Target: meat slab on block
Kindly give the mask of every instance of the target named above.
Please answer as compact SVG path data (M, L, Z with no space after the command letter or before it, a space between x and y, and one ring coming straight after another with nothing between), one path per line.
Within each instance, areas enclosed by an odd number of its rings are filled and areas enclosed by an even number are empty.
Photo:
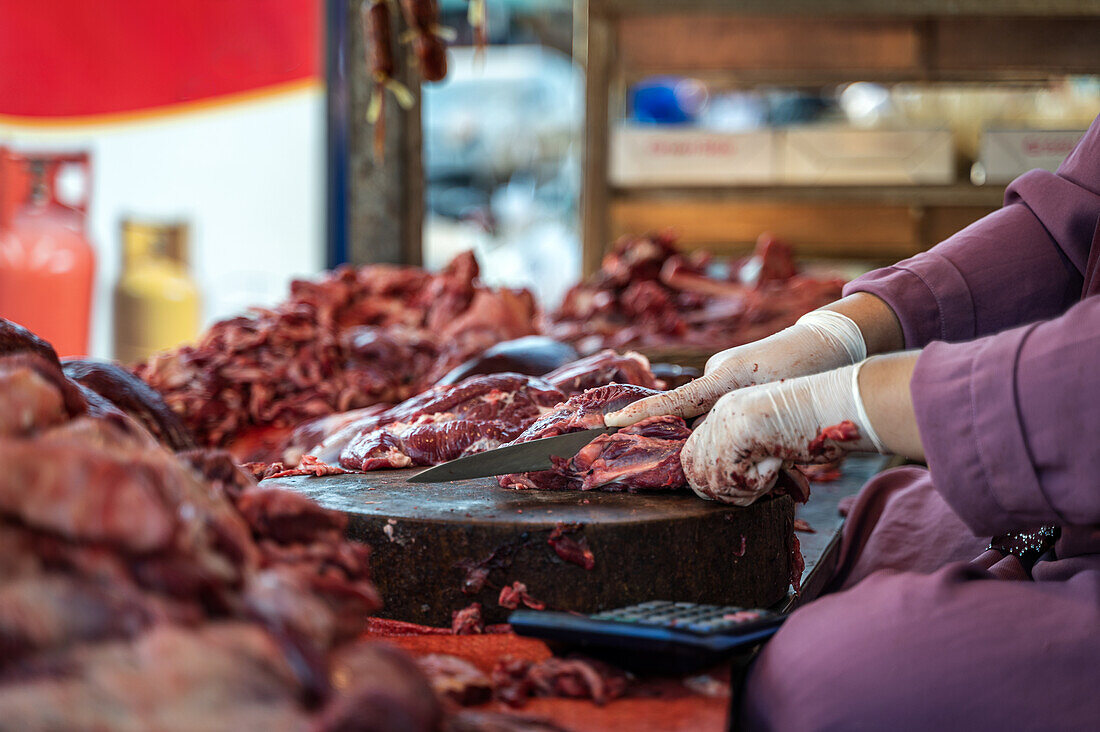
M549 490L587 490L600 489L607 491L683 490L689 487L680 462L680 453L691 432L681 417L659 416L650 418L612 434L600 435L571 457L557 456L552 458L553 467L549 470L503 475L497 479L503 488ZM603 415L658 392L633 385L612 384L575 395L556 409L540 418L514 440L516 444L536 439L605 426ZM805 502L809 496L809 484L801 472L791 468L782 470L773 492L790 494L796 501Z
M589 384L606 384L608 379L619 378L639 384L649 393L661 383L653 376L648 360L640 354L605 351L567 364L540 377L511 373L471 376L456 384L436 386L391 408L367 412L358 418L342 419L337 415L323 418L333 430L305 452L308 458L327 464L362 471L436 464L497 447L515 439L540 417ZM321 434L312 425L295 431L315 439Z
M687 484L680 462L680 452L691 431L680 417L663 416L650 418L612 434L600 435L570 459L556 458L552 470L502 476L500 480L501 487L538 489L623 490L633 492L641 490L673 490L686 488Z
M500 476L499 483L504 488L555 489L588 489L610 485L620 490L657 486L679 489L686 486L679 463L679 451L690 432L679 418L659 418L658 423L648 419L644 425L632 427L610 436L604 435L584 448L575 457L559 456L550 470ZM575 395L551 412L540 418L515 439L517 443L605 426L603 416L658 392L644 387L621 384L612 384ZM671 435L679 435L675 444L670 443Z
M437 464L468 454L493 448L509 442L521 433L528 424L564 399L563 393L542 378L506 373L471 377L454 386L434 388L374 417L370 417L345 429L344 435L354 434L340 454L339 463L346 468L367 470ZM324 455L333 447L331 443L325 447Z

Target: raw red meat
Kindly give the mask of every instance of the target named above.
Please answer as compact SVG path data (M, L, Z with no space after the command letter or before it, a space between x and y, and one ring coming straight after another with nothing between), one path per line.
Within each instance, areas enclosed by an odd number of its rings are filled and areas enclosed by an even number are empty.
M484 624L482 618L482 607L480 603L476 602L462 609L452 613L452 632L456 635L461 635L480 634L484 633Z
M551 658L538 662L534 662L513 657L503 657L496 664L491 674L494 696L510 706L522 706L530 696L588 698L601 705L622 696L627 690L629 678L624 672L600 661L581 657Z
M654 389L628 384L609 384L574 395L551 411L535 421L514 441L518 443L604 426L603 416L640 399L659 393Z
M436 730L443 713L424 675L400 652L373 644L350 645L381 603L371 582L367 547L344 540L345 518L297 494L261 489L223 453L193 451L177 456L165 449L139 424L64 377L58 364L31 351L0 357L0 396L18 417L1 410L0 470L0 720L13 729L85 729L346 728L353 720L372 719L377 730Z
M197 447L194 438L176 414L170 410L158 393L128 371L117 364L82 360L68 360L62 364L63 372L67 377L99 395L137 421L164 445L175 451L191 450Z
M791 575L790 580L793 590L796 595L800 594L801 584L801 580L805 567L805 561L800 549L800 542L796 534L792 533L791 556Z
M429 654L416 659L417 664L423 673L427 675L437 695L442 699L455 705L464 706L478 705L491 700L492 688L489 678L470 662L456 656L444 654Z
M565 398L561 392L542 379L513 373L472 377L452 387L438 387L396 406L380 415L359 422L345 430L345 435L355 429L354 435L340 454L339 463L347 468L366 470L437 464L467 454L493 448L513 440L532 421ZM331 442L323 446L322 458L330 453Z
M556 457L550 470L500 476L497 480L502 487L520 489L562 490L569 489L589 490L599 488L605 490L680 490L689 487L680 462L680 452L691 431L679 417L661 416L647 419L612 434L600 435L570 458ZM603 426L603 415L656 392L637 386L613 384L576 395L535 422L516 439L515 443ZM804 502L809 498L809 486L804 476L794 468L781 471L773 493L788 493L795 501Z
M477 283L478 265L470 253L458 256L443 272L433 275L416 268L385 265L337 269L315 282L294 281L289 299L277 306L216 323L194 345L155 355L135 371L158 392L204 445L224 445L253 428L271 426L289 428L313 418L383 402L395 403L421 391L456 365L497 342L535 333L535 304L529 292L486 288Z
M502 607L515 610L522 604L529 608L536 610L542 610L546 607L545 603L535 599L528 592L527 586L523 582L515 581L512 585L503 587L498 600L498 604Z
M568 469L581 480L580 490L622 486L629 490L645 490L679 488L686 484L679 457L680 452L691 431L680 417L663 416L649 418L613 434L600 436L579 451L568 463Z
M560 522L552 531L548 538L548 542L560 558L566 561L582 567L586 570L592 570L595 566L595 557L584 536L577 539L569 534L579 531L580 527L576 525L568 526Z
M391 408L379 411L372 410L355 419L334 416L325 418L326 427L334 430L307 451L317 464L338 464L350 469L369 470L435 464L502 445L516 438L539 417L549 412L569 394L587 384L603 384L611 378L652 386L659 386L644 356L633 354L620 355L608 351L565 365L542 378L512 373L472 376L455 385L437 386ZM316 440L319 430L311 425L295 431ZM288 459L294 459L289 450L285 452Z
M563 404L537 420L515 439L516 443L604 426L603 416L634 401L659 392L643 387L621 384L612 384L607 386L595 388L573 396ZM502 476L498 479L501 487L551 489L579 488L582 481L573 470L571 462L562 456L552 470Z
M546 318L544 334L575 344L582 353L603 348L693 346L714 351L760 339L794 323L802 314L840 298L843 280L799 274L790 249L769 235L761 235L754 257L729 264L724 271L703 252L687 256L678 252L673 235L664 233L619 239L595 276L571 288L559 308Z
M842 474L840 468L844 458L838 458L838 459L823 463L817 464L797 465L797 470L803 474L809 482L830 482L841 479Z
M246 463L242 466L253 472L253 476L258 480L270 478L283 478L293 476L307 476L320 477L328 475L346 474L350 471L324 463L314 456L310 455L302 455L296 467L288 468L281 462L276 462L269 465L262 463Z
M808 454L815 456L825 456L828 451L826 441L843 442L857 440L861 437L857 427L851 420L846 420L838 424L821 428L807 446Z

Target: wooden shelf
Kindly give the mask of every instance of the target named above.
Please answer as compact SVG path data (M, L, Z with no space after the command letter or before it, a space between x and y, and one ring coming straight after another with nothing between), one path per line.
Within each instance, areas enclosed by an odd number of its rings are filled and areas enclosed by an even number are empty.
M734 199L746 201L820 202L856 202L908 206L963 206L996 207L1002 204L1005 187L996 185L976 186L969 183L958 183L950 185L809 186L786 186L782 185L707 187L611 187L611 196L618 201L713 202Z
M841 69L833 70L811 69L756 69L734 70L693 69L690 76L703 82L713 91L748 90L779 87L788 88L819 89L857 82L869 82L887 85L920 82L948 84L962 84L966 83L1029 86L1061 82L1074 72L1069 71L1022 69L986 69L974 71L952 70L927 70L919 72L861 68ZM653 76L682 74L685 69L666 66L658 59L645 68L624 71L623 84L628 87Z
M705 12L721 12L733 15L748 14L894 17L948 16L956 15L988 16L1066 16L1100 13L1100 1L1095 0L676 0L673 4L667 0L587 0L586 4L590 11L605 14L656 14L669 12L671 6L680 13Z

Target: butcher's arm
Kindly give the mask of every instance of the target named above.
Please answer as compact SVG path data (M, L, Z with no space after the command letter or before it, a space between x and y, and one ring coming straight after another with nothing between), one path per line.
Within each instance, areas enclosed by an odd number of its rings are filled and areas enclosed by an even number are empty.
M845 294L868 293L881 298L899 318L906 348L919 348L933 341L963 341L1059 315L1078 299L1100 209L1100 117L1056 173L1032 171L1015 180L1007 189L1004 207L978 221L928 251L855 280L845 288Z
M903 342L900 323L887 304L875 295L857 293L803 317L794 325L764 339L717 353L708 360L703 376L677 389L641 400L605 417L608 426L625 426L651 416L670 414L690 418L708 411L720 397L737 389L822 372L859 362L869 355L899 349Z
M936 488L979 536L1051 524L1100 525L1100 347L1100 296L1082 301L1057 318L966 343L935 343L925 348L916 364L911 385L911 395L923 445Z

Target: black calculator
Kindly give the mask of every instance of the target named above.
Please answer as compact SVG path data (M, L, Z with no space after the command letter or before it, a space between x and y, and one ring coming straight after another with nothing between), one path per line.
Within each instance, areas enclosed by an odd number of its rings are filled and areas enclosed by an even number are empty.
M646 672L687 673L719 663L740 652L754 648L772 636L787 617L767 610L669 601L651 601L628 607L586 615L559 612L522 610L511 613L509 622L516 633L560 644L570 649L604 659L624 668Z

